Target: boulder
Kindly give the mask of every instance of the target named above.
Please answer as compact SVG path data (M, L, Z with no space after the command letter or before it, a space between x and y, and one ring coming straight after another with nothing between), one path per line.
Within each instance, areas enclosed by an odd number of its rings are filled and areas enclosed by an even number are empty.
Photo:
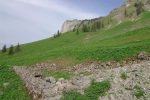
M45 78L46 82L48 82L53 84L57 83L56 82L55 78L51 77L47 77Z
M137 59L142 60L147 60L148 58L148 53L143 51L144 52L140 52L137 57Z

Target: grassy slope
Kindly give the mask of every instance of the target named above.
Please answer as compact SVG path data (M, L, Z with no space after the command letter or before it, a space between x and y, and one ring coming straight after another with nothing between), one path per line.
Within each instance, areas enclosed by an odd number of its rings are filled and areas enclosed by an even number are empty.
M63 59L67 62L72 64L74 63L81 62L88 59L93 60L120 60L135 56L137 53L144 50L150 52L150 12L146 12L138 18L140 18L140 19L136 21L124 21L124 22L109 29L106 28L102 30L96 31L98 32L81 33L77 35L73 32L67 33L58 38L51 38L36 42L28 44L22 45L21 47L22 51L19 53L9 56L5 54L0 53L0 64L19 65L21 65L26 64L24 65L33 64L42 61L48 60L52 61L56 61L59 59Z

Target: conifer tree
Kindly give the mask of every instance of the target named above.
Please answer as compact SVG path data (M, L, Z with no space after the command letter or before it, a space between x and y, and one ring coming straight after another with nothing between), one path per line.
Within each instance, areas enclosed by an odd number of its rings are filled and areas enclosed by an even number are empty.
M125 17L129 17L128 16L126 8L124 12Z
M7 54L11 55L14 54L14 48L12 44L9 49L9 53Z
M61 34L59 30L57 32L57 36L58 38Z
M103 22L101 22L101 28L104 28L105 27Z
M17 47L16 45L16 50L14 51L18 52L22 49L20 49L20 44L18 43Z
M96 24L94 22L91 27L91 31L94 32L96 32Z
M135 3L135 4L137 16L143 12L144 11L143 7L144 5L141 1L137 3Z
M54 34L53 37L56 38L56 34Z
M59 31L58 29L57 33L58 37L60 35Z
M75 32L76 30L74 27L72 31Z
M79 30L77 29L76 31L76 35L79 35Z
M83 24L82 29L83 32L89 32L89 27L87 25Z
M5 44L2 49L2 52L5 53L7 51L6 46Z

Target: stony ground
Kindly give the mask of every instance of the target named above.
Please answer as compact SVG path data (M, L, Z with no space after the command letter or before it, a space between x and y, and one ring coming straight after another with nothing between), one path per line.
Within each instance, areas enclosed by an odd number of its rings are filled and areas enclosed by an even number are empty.
M146 60L144 55L138 55L141 56L137 58L140 60L131 60L120 62L108 62L104 63L96 62L90 62L82 64L77 65L73 67L69 67L61 69L60 69L54 64L45 64L47 63L38 64L32 67L21 67L15 66L14 69L17 74L24 80L25 85L28 89L29 93L33 98L33 100L60 100L63 96L63 92L76 91L82 93L80 94L84 94L84 89L90 86L92 80L99 82L106 80L109 80L111 84L111 88L105 96L101 97L99 97L99 100L150 100L150 60L146 58ZM55 79L55 78L51 76L45 77L41 74L43 70L49 70L54 71L59 70L63 70L74 73L74 75L70 80L66 80L63 78Z

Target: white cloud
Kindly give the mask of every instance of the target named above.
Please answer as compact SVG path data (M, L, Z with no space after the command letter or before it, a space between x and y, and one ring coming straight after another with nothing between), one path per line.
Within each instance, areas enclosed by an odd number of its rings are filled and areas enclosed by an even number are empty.
M81 19L87 19L97 17L100 15L94 13L83 11L82 9L78 9L78 7L74 8L70 7L69 5L65 5L65 3L61 2L61 4L60 4L56 2L54 1L56 0L29 0L31 1L23 0L18 0L16 1L27 3L25 4L29 4L35 6L36 6L50 10L55 12L64 14L65 15Z

